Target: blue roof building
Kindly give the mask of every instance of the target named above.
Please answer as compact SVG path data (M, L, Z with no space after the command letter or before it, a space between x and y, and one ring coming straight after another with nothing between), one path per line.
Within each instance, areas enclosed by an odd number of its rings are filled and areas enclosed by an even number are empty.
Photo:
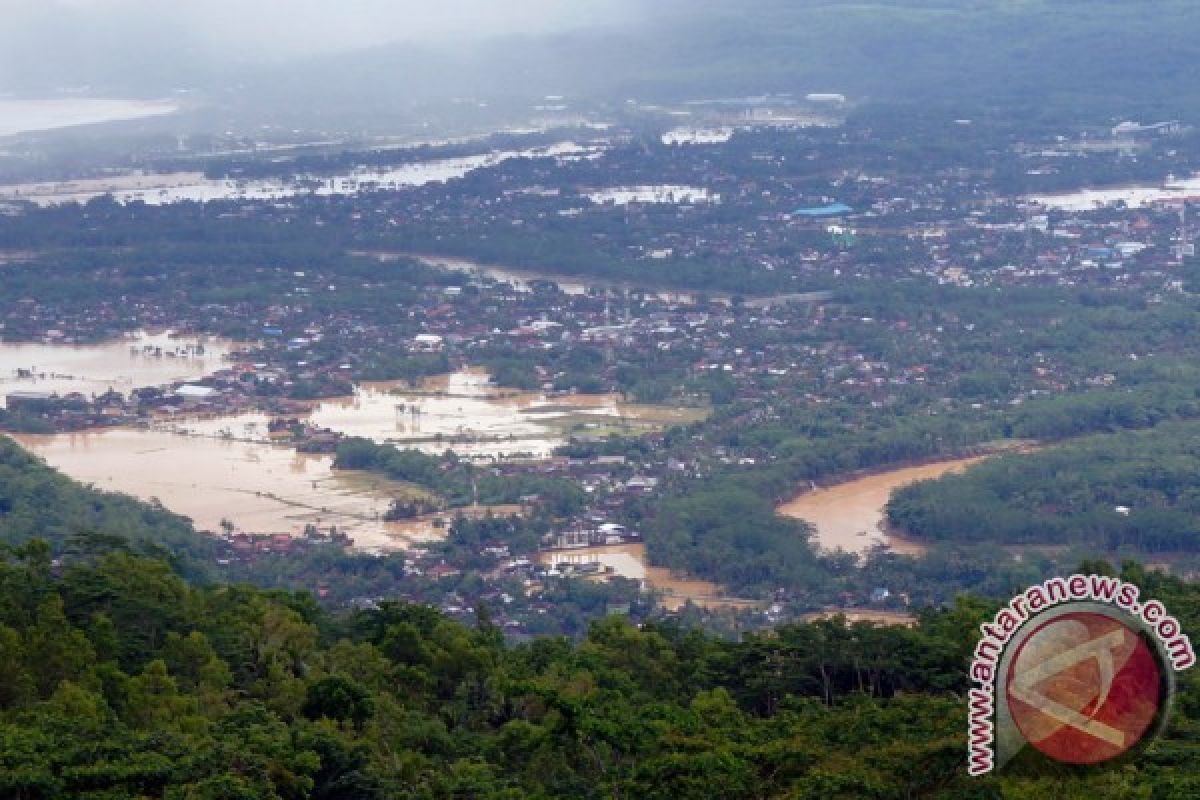
M817 217L834 216L838 216L854 212L852 207L841 203L832 204L818 207L802 208L798 209L793 212L793 216Z

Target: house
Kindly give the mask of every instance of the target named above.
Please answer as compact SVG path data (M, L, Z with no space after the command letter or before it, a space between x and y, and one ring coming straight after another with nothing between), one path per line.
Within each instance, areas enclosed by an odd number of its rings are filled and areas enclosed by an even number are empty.
M33 391L16 391L6 395L5 400L7 409L11 411L40 411L45 409L46 405L55 399L55 395L49 392Z
M631 491L638 491L646 493L652 492L658 485L658 478L646 476L635 476L626 481L626 488Z
M418 334L413 339L412 345L411 349L416 352L440 352L444 346L444 337L434 334Z
M189 407L210 400L219 393L217 389L209 387L191 384L185 384L177 389L174 394L181 399L185 407Z

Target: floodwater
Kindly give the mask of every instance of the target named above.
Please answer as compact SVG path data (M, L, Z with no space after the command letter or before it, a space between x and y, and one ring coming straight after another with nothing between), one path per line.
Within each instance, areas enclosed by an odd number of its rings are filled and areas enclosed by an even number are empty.
M822 550L831 551L839 549L860 555L874 545L881 544L895 552L918 555L924 551L922 546L885 531L885 506L894 490L918 481L937 478L948 473L959 472L987 457L982 456L943 461L872 474L829 487L809 491L778 507L779 514L809 522L815 529L815 542Z
M753 115L753 119L748 122L731 122L727 116L723 120L726 124L711 123L705 124L681 125L665 132L660 138L664 145L695 145L720 144L729 141L737 131L759 128L798 129L810 127L830 127L840 124L839 118L820 114L800 113L791 112L776 114L768 111L766 115Z
M507 283L520 291L528 291L534 281L546 281L555 283L562 292L569 295L583 295L593 288L625 292L641 289L665 302L692 304L698 299L696 293L669 289L658 289L648 290L631 283L612 281L598 278L592 279L508 266L486 264L462 258L417 254L398 254L374 253L381 262L401 257L411 257L430 266L489 277L498 282ZM706 295L713 300L729 302L729 295L717 292L710 292Z
M145 101L104 98L72 97L64 98L33 100L0 99L0 136L7 136L30 132L51 130L75 126L159 116L176 112L179 108L175 103L163 101Z
M1172 181L1159 186L1139 185L1102 189L1088 189L1067 193L1032 196L1031 201L1047 208L1065 211L1085 211L1112 206L1122 202L1129 209L1164 201L1181 201L1185 199L1196 199L1200 194L1200 175L1181 180Z
M508 283L519 290L529 290L532 281L551 281L557 284L561 291L569 295L585 295L591 287L608 287L604 281L587 282L577 277L550 274L504 266L488 265L466 259L452 257L417 255L411 257L429 266L460 272L483 275L500 282ZM374 256L382 262L402 257L406 254L388 254L378 253Z
M220 370L235 345L227 340L202 337L177 337L168 332L154 334L139 332L128 337L94 345L47 344L0 341L0 404L7 393L19 391L101 394L111 389L124 395L137 388L198 379Z
M358 386L353 396L322 401L314 407L308 418L313 424L345 434L437 454L449 450L471 459L537 459L549 457L554 449L566 442L568 424L658 429L666 425L693 421L696 415L685 410L624 404L617 395L560 394L552 395L535 391L518 391L495 386L484 369L467 369L425 380L417 391L397 382L382 382Z
M700 127L679 127L668 131L661 136L662 143L666 145L689 144L717 144L729 141L735 133L734 127L726 127L706 128Z
M397 542L382 519L392 496L385 481L365 482L361 474L332 471L332 457L300 454L287 447L203 437L189 437L162 431L119 428L95 432L43 435L13 435L14 440L69 476L102 490L125 493L147 501L158 499L165 508L191 518L199 530L220 531L223 518L233 522L239 530L255 533L301 533L308 523L326 529L333 525L353 538L356 546L370 550L393 549L406 543L404 536Z
M543 458L565 441L560 434L541 423L540 415L521 413L545 402L545 396L538 393L504 391L492 385L486 372L479 370L463 370L425 383L419 391L381 384L358 387L352 397L328 400L316 405L309 418L314 424L346 434L438 453L450 449L464 456L520 457Z
M754 601L725 596L717 584L702 580L679 577L666 568L646 565L646 544L629 544L598 546L556 551L546 551L539 555L539 562L549 565L599 563L618 576L641 581L645 587L665 593L662 605L669 610L677 610L689 602L705 608L753 607L757 605Z
M586 195L593 203L602 204L626 205L631 203L676 204L715 204L720 202L720 195L705 188L681 185L646 185L642 186L618 187L594 191Z
M397 190L460 178L475 170L494 166L513 158L549 158L567 160L603 154L602 146L563 142L554 145L520 150L497 151L469 156L404 164L387 169L362 169L334 176L295 176L291 178L255 181L211 180L198 173L182 173L155 175L135 174L96 181L78 181L0 186L0 199L22 199L44 206L82 202L109 192L118 203L143 202L149 205L162 205L185 201L206 202L221 200L270 201L301 195L344 196L375 189Z
M482 506L451 510L395 522L382 520L393 498L420 493L412 487L363 472L334 470L331 456L302 454L284 446L181 434L158 430L118 428L86 433L12 436L18 443L70 477L102 490L125 493L146 501L158 501L169 510L191 518L199 531L220 532L222 520L231 521L239 532L301 534L309 523L326 532L332 526L351 537L356 549L375 553L404 549L416 543L442 539L454 516L510 515L524 513L519 506Z

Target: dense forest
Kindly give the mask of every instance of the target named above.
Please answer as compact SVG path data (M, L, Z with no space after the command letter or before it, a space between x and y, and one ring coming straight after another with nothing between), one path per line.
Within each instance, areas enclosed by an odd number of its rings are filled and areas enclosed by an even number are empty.
M787 798L1043 797L1052 789L1063 796L1189 798L1200 788L1195 769L1195 688L1186 674L1170 730L1137 762L1111 773L1034 770L974 780L965 776L966 661L988 604L962 597L952 609L925 613L915 628L880 628L837 620L790 626L730 643L671 625L634 626L619 616L597 622L579 643L549 637L506 647L482 605L472 626L455 623L424 607L389 603L377 610L331 616L305 595L227 586L190 587L164 563L137 557L116 547L52 561L45 542L6 549L0 579L0 795L27 799L143 797L168 798ZM1123 575L1166 603L1188 628L1199 622L1200 594L1195 587L1127 565Z
M889 522L914 535L936 541L989 541L1007 544L1086 545L1114 552L1195 552L1200 546L1200 531L1196 524L1200 503L1196 488L1200 478L1200 424L1190 421L1165 423L1149 430L1088 437L1032 454L994 458L971 468L965 473L916 484L896 491L888 507Z
M580 510L583 498L581 489L572 481L536 475L497 476L490 471L476 466L448 451L442 456L432 456L413 449L401 449L391 444L381 445L364 438L347 438L338 444L334 465L338 469L375 471L393 480L409 483L434 493L452 508L476 503L491 505L520 503L522 497L537 495L544 510L553 516L566 517Z

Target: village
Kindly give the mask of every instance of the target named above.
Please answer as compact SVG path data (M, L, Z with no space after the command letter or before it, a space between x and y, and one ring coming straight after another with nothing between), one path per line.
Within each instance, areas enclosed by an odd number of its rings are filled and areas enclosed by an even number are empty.
M531 546L519 549L486 537L470 547L411 549L403 556L403 577L457 586L467 573L484 576L484 599L538 603L546 583L564 576L652 587L642 572L575 551L645 546L639 522L650 500L727 469L768 467L786 456L775 441L746 432L788 422L804 408L862 425L873 415L929 402L968 421L1080 387L1112 387L1118 376L1078 360L1020 352L1024 330L954 306L870 313L863 289L878 279L917 280L946 290L980 288L1125 289L1152 305L1185 291L1184 260L1195 254L1186 214L1188 194L1168 187L1144 204L1091 207L1057 196L1006 195L993 190L985 169L868 170L876 155L860 141L859 168L794 169L788 159L822 163L855 142L853 130L795 134L772 128L738 133L712 146L672 145L648 155L616 134L601 159L566 161L515 159L443 185L276 202L214 201L222 221L337 229L349 255L288 259L255 267L256 293L229 300L173 280L170 263L147 265L124 301L101 298L69 303L16 295L0 305L0 340L80 349L137 331L172 331L174 337L221 337L229 353L199 374L159 385L62 392L40 387L64 376L16 362L4 377L3 429L45 435L131 428L261 443L334 458L346 442L362 438L443 459L466 459L497 481L560 481L577 489L581 501L549 514L538 491L512 498L515 516L547 521ZM317 525L289 531L244 529L231 517L220 557L224 565L354 546L353 536ZM432 407L455 396L438 381L455 374L480 376L473 397L498 405L518 397L532 404L509 415L534 428L482 429L467 418L439 429ZM371 391L396 412L372 428L322 421L322 404ZM434 517L445 530L479 498L446 501L393 502L392 519ZM625 267L668 273L698 263L706 285L682 292L631 277ZM511 265L523 279L487 267L536 239L565 243L540 262ZM983 379L972 353L985 343L996 354L988 367L1012 373L993 389L951 392L945 388ZM838 606L902 610L905 600L883 586L836 598ZM1054 169L1058 161L1096 156L1026 147L1010 154L1028 172ZM607 185L701 187L703 193L635 192L589 200L603 181ZM415 257L441 245L447 258L480 260L448 271ZM139 351L131 344L129 358L182 360L201 356L196 350ZM749 265L744 290L706 265ZM200 212L186 205L138 210L156 218ZM237 280L233 265L210 269L210 280ZM1122 132L1169 141L1177 129ZM87 280L103 286L107 268L80 268ZM767 600L755 611L778 620L783 605ZM580 256L610 267L589 275L579 271ZM122 214L115 208L88 205L91 214ZM627 608L630 595L621 588L612 604Z

